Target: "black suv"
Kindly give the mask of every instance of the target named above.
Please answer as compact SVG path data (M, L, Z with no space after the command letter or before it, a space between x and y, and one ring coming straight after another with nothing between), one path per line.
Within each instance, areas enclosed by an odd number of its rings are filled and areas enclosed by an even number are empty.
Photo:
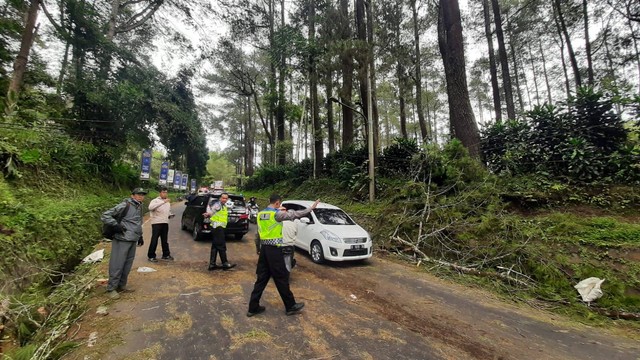
M194 240L209 240L211 235L212 229L209 223L204 219L203 215L206 211L207 205L210 201L219 199L220 195L214 195L210 194L198 194L185 202L186 206L181 219L181 229L191 231ZM230 194L228 202L233 202L233 207L228 209L228 222L225 231L226 235L234 235L235 239L239 240L249 231L248 212L243 196Z

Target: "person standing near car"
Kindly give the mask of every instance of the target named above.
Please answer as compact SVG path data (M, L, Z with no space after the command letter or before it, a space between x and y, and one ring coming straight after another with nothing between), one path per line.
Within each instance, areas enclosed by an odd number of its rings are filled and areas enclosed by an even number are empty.
M310 213L321 202L317 199L309 208L297 211L280 211L282 200L281 196L274 194L269 199L270 203L268 207L259 212L257 222L260 242L259 257L256 271L257 279L250 297L249 308L246 315L249 317L265 312L265 307L260 305L260 299L269 280L272 276L285 307L285 315L293 315L299 312L304 306L303 302L296 302L289 285L289 272L286 267L283 250L283 221L298 219Z
M128 278L135 256L136 248L136 244L141 246L143 243L142 233L143 217L142 204L147 193L143 188L136 188L131 192L131 197L125 200L114 207L104 212L101 217L102 222L113 227L115 232L112 244L109 266L109 279L107 287L107 295L112 299L120 299L119 292L131 292L134 291L126 287Z
M202 214L206 218L210 218L212 229L212 243L208 270L211 271L221 268L224 270L228 270L234 268L237 264L231 264L228 262L226 250L226 237L224 232L228 222L228 210L226 204L229 198L228 193L222 193L218 201L214 200L211 200L207 207L206 213ZM216 259L219 253L221 263L221 267L216 264Z
M169 218L173 216L170 211L170 200L168 197L168 189L165 187L161 187L159 196L151 201L148 207L150 214L150 218L152 229L152 236L147 255L150 262L157 262L156 252L159 237L161 241L162 255L162 260L174 261L174 259L171 255L168 242Z
M289 272L296 266L296 261L294 257L295 253L295 242L297 234L298 225L300 220L297 219L293 220L287 220L282 222L283 245L282 248L283 253L286 267ZM286 207L281 207L279 211L287 211Z

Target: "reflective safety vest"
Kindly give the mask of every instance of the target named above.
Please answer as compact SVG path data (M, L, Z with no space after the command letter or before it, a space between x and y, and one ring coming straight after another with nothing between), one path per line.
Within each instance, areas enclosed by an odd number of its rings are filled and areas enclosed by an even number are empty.
M260 238L260 243L264 245L270 245L281 246L283 242L282 230L283 226L281 222L277 222L275 218L276 213L275 209L268 208L258 213L257 217L257 221L258 231Z
M223 204L219 203L221 204L221 209L216 212L216 213L212 215L210 219L214 228L219 227L226 228L228 221L228 212L227 207Z

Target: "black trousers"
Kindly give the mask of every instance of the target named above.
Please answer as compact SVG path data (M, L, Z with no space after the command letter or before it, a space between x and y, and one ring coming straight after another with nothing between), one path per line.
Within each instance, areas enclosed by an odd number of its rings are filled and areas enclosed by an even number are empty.
M162 239L161 240L162 256L165 257L170 256L170 251L168 243L168 235L169 223L162 223L160 224L152 224L152 235L151 240L148 251L148 258L156 258L156 251L158 243L158 238Z
M224 232L224 228L220 227L215 227L212 232L212 236L213 236L211 249L210 256L209 266L216 264L216 260L218 253L220 258L221 263L224 264L228 262L226 250L226 237Z
M293 294L290 289L289 282L289 272L286 268L282 248L269 245L262 245L261 248L256 271L257 277L250 299L249 306L249 311L253 312L257 311L262 294L270 278L273 278L286 310L291 309L296 302Z

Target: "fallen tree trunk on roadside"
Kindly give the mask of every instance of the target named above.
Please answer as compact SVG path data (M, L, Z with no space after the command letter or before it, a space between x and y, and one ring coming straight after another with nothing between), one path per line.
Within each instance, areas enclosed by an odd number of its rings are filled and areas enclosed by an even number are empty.
M514 278L507 273L497 273L482 271L472 268L441 260L431 258L419 249L417 245L412 243L397 236L393 236L392 239L397 241L405 245L410 246L413 251L421 257L420 261L423 261L433 263L450 268L463 273L479 276L498 278L499 280L515 283L527 287L533 286L528 282Z

